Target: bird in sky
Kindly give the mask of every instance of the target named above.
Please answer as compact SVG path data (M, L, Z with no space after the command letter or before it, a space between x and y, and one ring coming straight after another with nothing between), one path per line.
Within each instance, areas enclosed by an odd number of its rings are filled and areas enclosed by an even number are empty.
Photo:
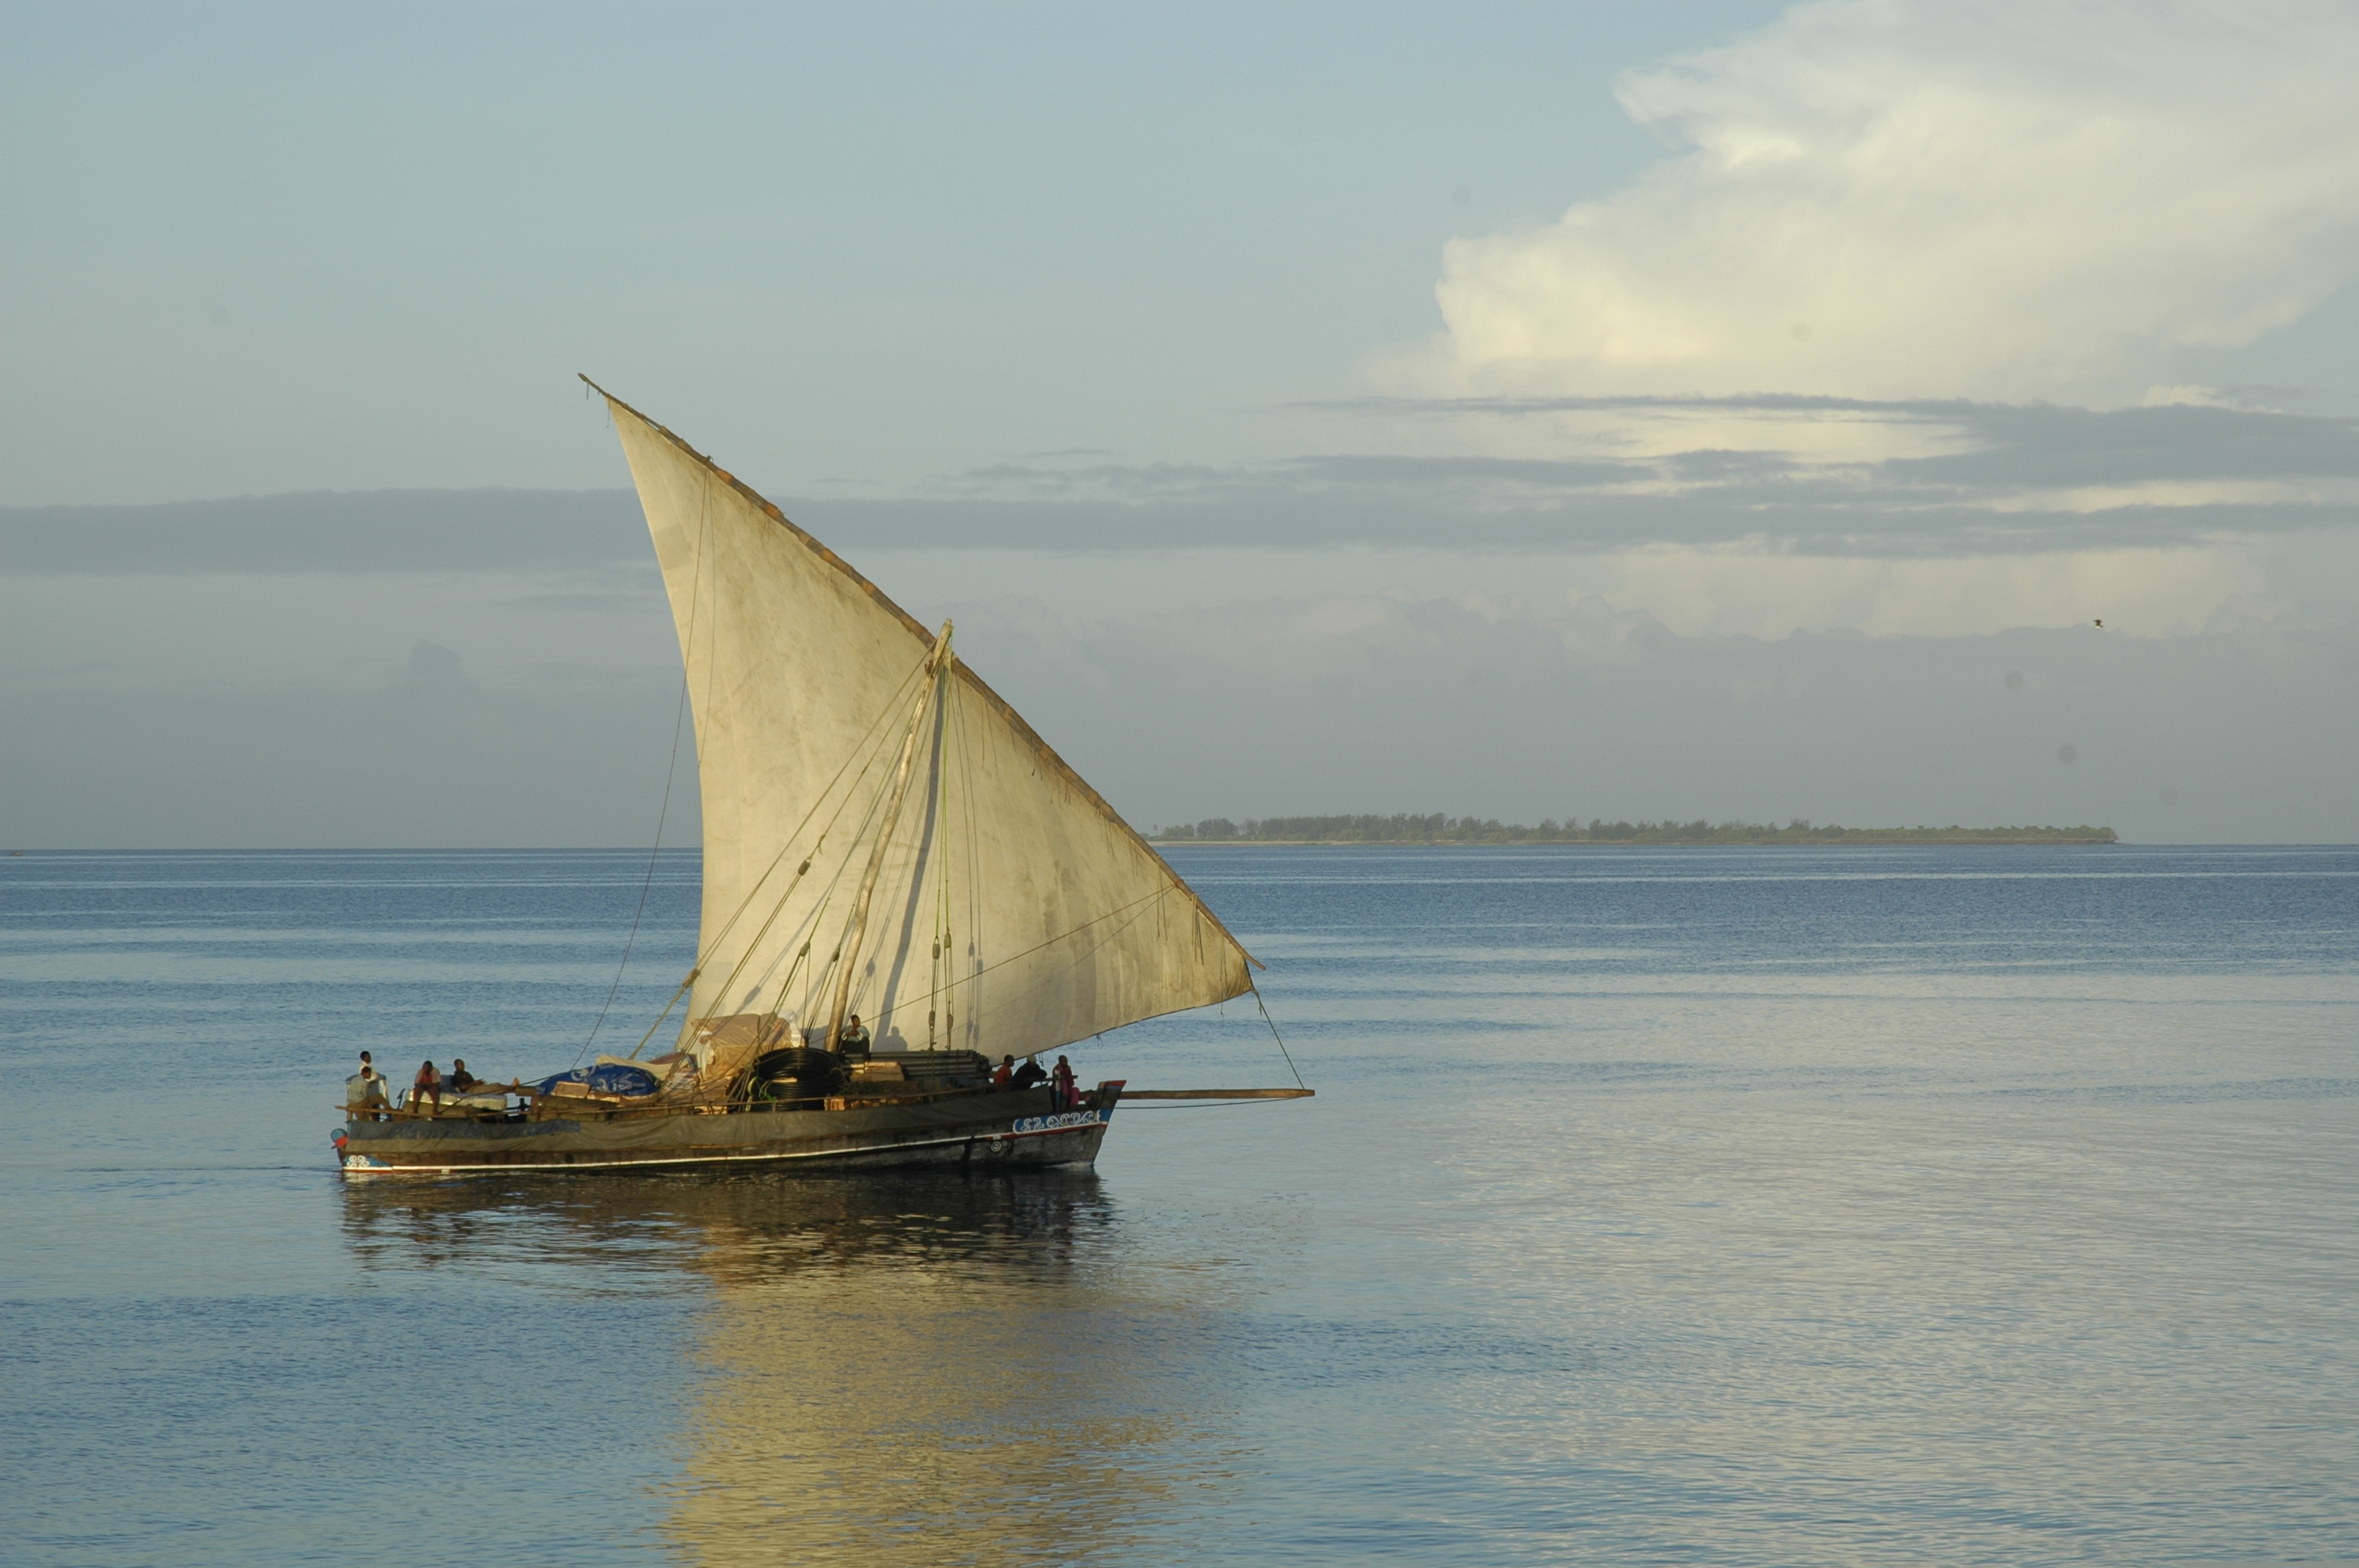
M2093 624L2097 629L2104 629L2104 623L2101 617L2093 621Z

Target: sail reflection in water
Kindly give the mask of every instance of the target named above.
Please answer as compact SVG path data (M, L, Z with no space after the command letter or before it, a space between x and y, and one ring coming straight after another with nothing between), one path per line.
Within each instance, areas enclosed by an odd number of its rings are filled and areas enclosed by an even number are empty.
M761 1173L613 1177L592 1184L546 1177L350 1187L344 1197L346 1238L365 1271L526 1272L561 1293L694 1289L701 1301L682 1315L679 1470L648 1482L660 1539L694 1563L1071 1563L1110 1560L1174 1539L1195 1501L1223 1496L1235 1461L1219 1294L1194 1270L1166 1276L1129 1247L1119 1209L1089 1170L973 1180L921 1173L839 1180Z

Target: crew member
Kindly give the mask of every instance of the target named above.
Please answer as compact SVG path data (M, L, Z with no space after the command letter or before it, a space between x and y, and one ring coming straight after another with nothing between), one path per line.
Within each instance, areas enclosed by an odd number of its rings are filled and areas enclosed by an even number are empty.
M991 1082L994 1089L1004 1089L1009 1087L1015 1070L1015 1060L1012 1054L1005 1054L1002 1062L995 1071Z
M360 1072L348 1080L347 1109L373 1112L386 1107L387 1099L384 1078L375 1072L372 1065L364 1060Z
M440 1076L432 1060L427 1059L414 1079L410 1098L410 1108L413 1113L424 1114L421 1108L428 1099L431 1099L435 1114L439 1114L441 1085Z
M1027 1058L1025 1063L1013 1073L1011 1080L1012 1087L1017 1089L1027 1089L1050 1076L1047 1070L1041 1067L1035 1055Z
M477 1087L480 1081L470 1073L462 1058L454 1058L452 1067L442 1080L454 1094L467 1093Z
M840 1052L846 1055L866 1055L870 1051L871 1036L857 1014L852 1014L839 1037L838 1045Z
M1076 1102L1076 1089L1075 1076L1066 1057L1060 1054L1058 1058L1055 1069L1050 1076L1053 1108L1060 1112L1074 1108Z

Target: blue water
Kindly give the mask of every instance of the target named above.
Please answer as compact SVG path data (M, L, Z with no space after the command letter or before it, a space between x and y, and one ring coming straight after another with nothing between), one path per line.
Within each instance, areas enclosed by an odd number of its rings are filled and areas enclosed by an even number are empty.
M600 1176L348 1184L330 1166L342 1080L363 1044L403 1076L428 1054L499 1078L565 1067L582 1050L638 903L646 859L607 854L52 855L0 859L0 1560L39 1563L2148 1563L2359 1561L2359 852L2346 849L1183 849L1173 859L1268 968L1263 989L1315 1101L1215 1110L1124 1109L1094 1173L989 1178ZM1077 1047L1082 1076L1179 1087L1292 1081L1250 999ZM689 962L695 861L667 856L599 1049L628 1051Z

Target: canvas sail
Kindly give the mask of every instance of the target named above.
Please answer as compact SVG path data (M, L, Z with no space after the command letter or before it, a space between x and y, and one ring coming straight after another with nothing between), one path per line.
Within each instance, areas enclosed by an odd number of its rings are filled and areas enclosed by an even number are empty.
M645 510L679 633L695 728L703 819L703 885L699 957L682 1042L722 1071L792 1029L823 1028L839 992L867 1022L878 1049L955 1048L1021 1054L1062 1045L1141 1019L1220 1001L1249 989L1252 958L1160 857L928 630L745 486L625 405L606 399ZM862 884L874 878L864 919L856 920Z

